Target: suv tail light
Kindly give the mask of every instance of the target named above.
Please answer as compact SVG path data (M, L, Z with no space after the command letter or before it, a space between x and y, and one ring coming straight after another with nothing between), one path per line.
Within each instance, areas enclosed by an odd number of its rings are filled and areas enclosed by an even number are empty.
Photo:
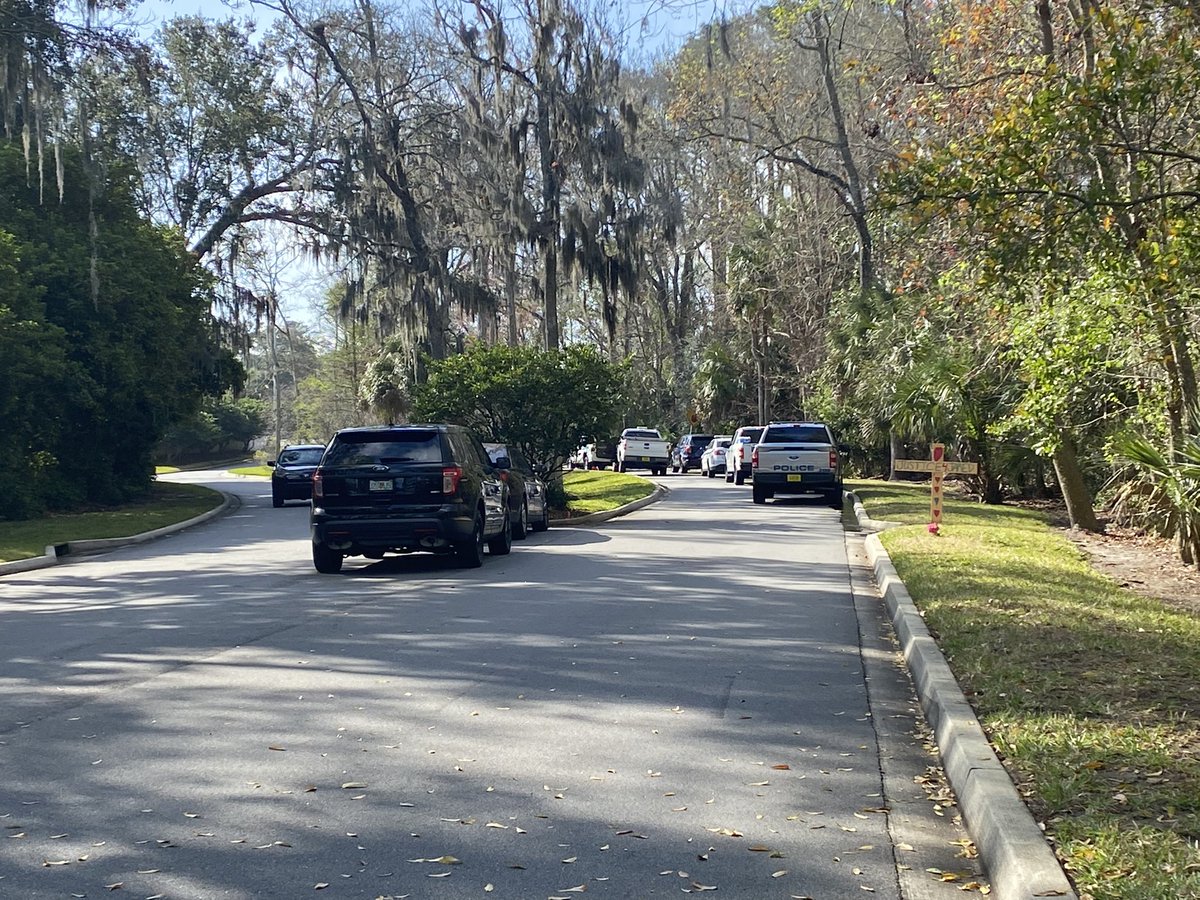
M314 499L320 499L324 497L323 484L323 476L320 470L316 470L312 477L312 494Z
M757 467L759 463L759 456L758 449L759 448L755 447L751 455L751 463L753 467Z
M443 469L442 493L448 495L452 495L456 493L464 471L459 467L448 467Z
M830 449L829 454L829 468L834 471L836 471L838 467L839 457L838 451L835 449Z

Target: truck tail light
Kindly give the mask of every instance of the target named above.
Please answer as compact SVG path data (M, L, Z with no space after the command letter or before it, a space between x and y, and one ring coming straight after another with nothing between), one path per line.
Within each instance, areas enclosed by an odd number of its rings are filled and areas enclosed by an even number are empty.
M324 495L323 476L319 469L312 475L312 494L314 499L322 499Z
M456 493L464 471L459 467L445 467L443 471L442 493L446 495L452 495Z
M829 452L829 468L834 471L837 471L839 460L839 455L836 449L831 449Z
M759 448L755 447L751 455L751 463L752 467L757 467L759 464L759 458L758 449Z

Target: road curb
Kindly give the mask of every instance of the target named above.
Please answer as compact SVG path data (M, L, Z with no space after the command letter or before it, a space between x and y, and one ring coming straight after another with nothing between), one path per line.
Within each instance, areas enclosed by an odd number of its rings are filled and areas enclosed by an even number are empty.
M1079 900L1053 851L990 744L943 655L893 565L877 534L869 535L864 544L927 719L932 729L949 781L998 900L1028 900L1051 897ZM856 514L863 529L879 524L865 515L860 502L854 497Z
M649 495L614 509L566 519L552 520L552 527L565 527L588 526L596 525L643 508L662 499L669 493L669 489L661 485L655 485L655 490Z
M45 568L56 565L65 557L97 554L121 547L146 542L206 522L241 505L236 496L217 490L222 497L222 503L213 509L184 521L135 535L117 538L80 540L47 546L44 555L0 564L0 576Z

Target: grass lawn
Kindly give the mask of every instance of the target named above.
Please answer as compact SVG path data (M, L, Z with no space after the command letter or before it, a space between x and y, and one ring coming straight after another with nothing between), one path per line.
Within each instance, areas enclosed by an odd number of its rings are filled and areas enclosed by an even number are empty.
M611 510L649 495L654 489L654 484L639 476L603 470L590 471L576 470L564 474L563 484L567 497L567 514L578 516Z
M255 476L270 477L272 472L271 468L265 465L257 465L253 466L247 466L229 469L232 474L246 476Z
M146 501L117 508L48 516L28 521L0 522L0 563L43 555L46 546L70 541L130 536L186 520L219 506L223 499L219 493L201 486L155 482Z
M1039 513L1008 506L994 507L946 498L940 536L928 535L929 486L860 481L848 484L872 517L907 524L881 533L881 540L1035 817L1044 825L1081 896L1102 900L1174 900L1200 896L1200 618L1126 590L1092 568L1081 551Z

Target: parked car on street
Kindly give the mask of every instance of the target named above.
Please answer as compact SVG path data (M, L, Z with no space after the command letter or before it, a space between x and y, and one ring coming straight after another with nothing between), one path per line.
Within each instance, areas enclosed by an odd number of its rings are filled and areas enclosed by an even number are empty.
M523 539L531 531L544 531L550 526L549 509L545 482L536 475L527 459L518 448L496 443L484 443L492 463L499 472L501 479L508 482L510 519L514 539Z
M732 435L717 435L704 450L701 457L700 468L702 475L711 478L718 474L724 474L726 470L726 455L732 439Z
M616 457L616 448L617 442L614 438L582 445L574 453L568 463L570 469L580 469L587 470L598 469L603 470L614 464Z
M744 426L737 429L732 437L730 446L727 451L725 480L740 485L744 484L747 477L752 476L751 459L751 450L758 441L763 431L763 426Z
M701 457L704 450L712 440L714 436L710 434L684 434L671 450L671 467L673 472L686 474L691 469L700 469Z
M313 562L319 573L340 572L345 557L356 555L379 560L387 553L431 552L455 554L466 568L482 566L485 545L494 556L511 551L512 532L508 511L509 489L474 432L457 424L353 427L335 433L313 477L313 496L310 522Z
M751 463L753 470L753 503L762 504L780 494L819 494L835 509L842 509L844 500L839 451L828 426L819 422L787 422L768 424L751 452Z
M312 492L312 477L325 450L325 445L309 444L294 444L283 447L277 459L269 459L266 464L272 469L271 478L272 503L275 508L283 507L288 500L311 500Z

